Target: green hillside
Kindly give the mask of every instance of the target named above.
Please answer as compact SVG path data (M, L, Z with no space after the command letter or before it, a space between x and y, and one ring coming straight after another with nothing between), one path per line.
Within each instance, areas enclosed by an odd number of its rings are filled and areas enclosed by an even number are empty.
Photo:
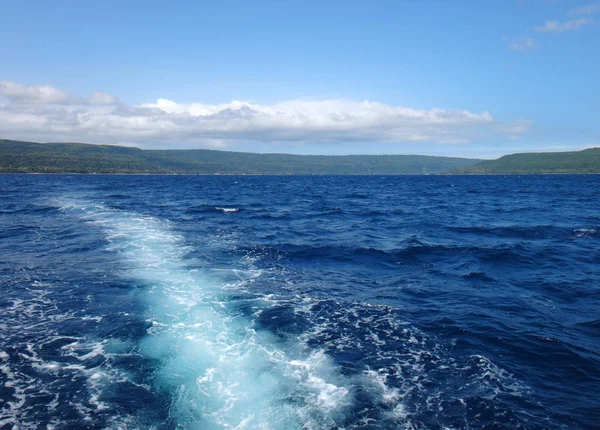
M0 140L0 173L169 173L192 174L265 174L284 175L321 174L344 175L432 174L445 173L471 166L481 160L460 158L407 155L370 155L324 156L278 154L262 154L207 150L143 150L136 148L105 145L94 145L78 143L40 143L6 140Z
M459 169L457 173L488 174L514 174L557 173L600 173L600 148L593 148L580 151L572 152L534 153L524 153L507 155L495 160L489 160L483 161L470 167Z

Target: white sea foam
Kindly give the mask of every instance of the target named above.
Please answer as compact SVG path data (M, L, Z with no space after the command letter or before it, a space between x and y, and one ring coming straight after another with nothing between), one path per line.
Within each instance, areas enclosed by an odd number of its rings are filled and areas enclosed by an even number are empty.
M215 429L219 428L310 429L335 427L352 401L350 382L342 376L329 357L322 351L309 348L302 341L283 341L268 331L257 328L248 317L230 306L227 296L232 289L236 289L260 275L260 271L231 270L227 273L202 269L189 269L183 257L190 251L181 237L172 232L167 222L153 218L73 201L62 208L104 229L109 245L107 249L120 255L130 267L129 276L141 282L137 296L147 305L147 316L151 326L142 344L143 354L162 363L156 374L156 389L166 392L173 398L171 416L177 417L178 425L188 428ZM91 374L90 381L103 380L103 374ZM91 348L85 356L102 353L100 349ZM238 209L216 208L227 212ZM104 406L96 399L97 408Z
M576 237L581 238L586 238L593 237L597 232L598 231L594 228L585 229L587 228L583 228L579 229L575 229L574 232Z
M81 309L63 310L57 303L61 296L60 289L51 283L28 279L18 290L19 298L8 298L9 306L3 307L3 322L0 326L0 339L3 345L10 345L10 351L0 351L0 382L8 389L4 398L0 400L0 428L40 429L40 421L49 420L47 428L63 428L71 425L62 421L65 408L70 408L78 412L84 420L90 421L98 418L98 414L107 409L108 405L101 399L106 389L111 389L115 383L128 380L129 376L124 370L111 366L111 357L117 350L114 340L95 340L82 337L64 336L59 334L63 323L76 320L101 322L102 317L86 315ZM120 413L104 423L106 428L137 428L124 425L131 422L131 417ZM80 387L69 392L64 388L73 384ZM93 362L98 357L100 361Z

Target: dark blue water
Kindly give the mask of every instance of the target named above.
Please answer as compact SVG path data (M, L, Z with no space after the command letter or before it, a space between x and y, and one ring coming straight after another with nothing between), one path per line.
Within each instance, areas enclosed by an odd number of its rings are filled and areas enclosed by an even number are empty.
M600 176L360 177L80 176L2 175L0 185L0 428L312 429L475 428L598 428L600 417Z

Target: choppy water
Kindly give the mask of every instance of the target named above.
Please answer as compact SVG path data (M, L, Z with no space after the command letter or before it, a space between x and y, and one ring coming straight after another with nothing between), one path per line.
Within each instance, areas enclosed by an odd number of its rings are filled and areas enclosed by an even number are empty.
M600 417L600 176L380 177L44 176L2 175L0 185L0 428L311 429L476 428L598 428Z

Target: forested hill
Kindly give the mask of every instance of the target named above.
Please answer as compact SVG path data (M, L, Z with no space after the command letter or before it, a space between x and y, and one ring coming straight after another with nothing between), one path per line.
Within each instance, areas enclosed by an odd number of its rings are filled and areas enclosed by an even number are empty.
M527 153L507 155L495 160L489 160L411 155L361 155L331 156L246 153L200 149L196 150L142 150L138 148L107 145L97 145L78 143L38 143L0 139L0 173L135 173L178 174L261 174L284 175L319 175L324 174L339 175L442 174L446 173L465 174L520 174L553 173L600 173L600 147L575 152Z
M145 173L204 174L243 174L306 175L318 174L346 175L431 174L446 173L474 165L481 160L460 158L408 155L364 155L330 156L277 154L263 154L207 150L142 150L138 148L76 143L41 143L7 140L0 140L0 173Z
M458 173L489 174L533 174L556 173L600 173L600 148L593 148L574 152L534 153L522 153L507 155L495 160L489 160L483 161L467 168L459 169Z

